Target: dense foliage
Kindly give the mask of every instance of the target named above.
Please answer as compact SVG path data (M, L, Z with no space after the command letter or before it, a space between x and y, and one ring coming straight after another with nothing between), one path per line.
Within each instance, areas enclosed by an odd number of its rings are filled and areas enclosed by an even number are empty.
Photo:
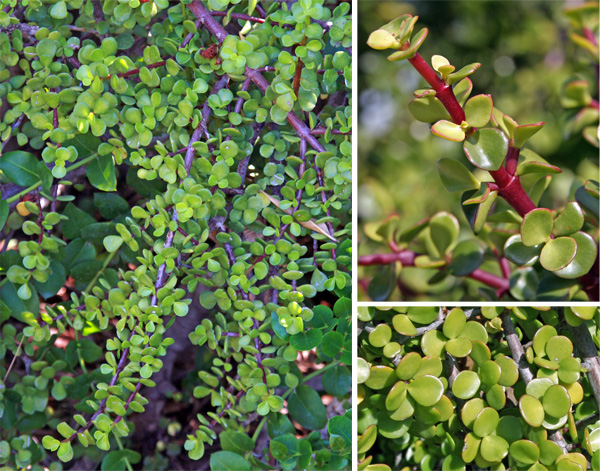
M392 298L437 299L598 300L598 159L597 148L598 114L597 87L593 87L598 66L598 3L592 3L561 12L553 12L554 7L532 2L496 19L487 5L476 7L455 1L451 7L441 3L433 16L430 4L417 7L434 24L433 33L456 42L454 49L439 41L428 49L428 28L417 28L417 17L405 13L371 33L367 42L373 49L393 49L386 65L374 52L361 54L362 82L362 103L360 156L359 214L361 218L360 295L379 301ZM569 49L557 59L557 27L542 16L559 13L569 21ZM516 62L519 54L545 54L544 63L533 66L526 80L515 71L525 67ZM543 41L523 38L523 27L530 23L547 30ZM485 29L475 25L477 17L490 25L488 30L501 36L493 57L488 56L492 46ZM373 113L372 107L387 97L400 103ZM569 160L546 160L537 153L569 153ZM569 111L546 112L546 96L553 111L555 103ZM497 72L493 81L489 70L478 85L479 73L487 67ZM415 91L408 107L412 118L406 120L407 93ZM382 15L400 11L390 5L381 10ZM556 76L544 76L565 60ZM434 144L432 134L450 142ZM418 52L433 53L427 62ZM441 23L444 10L454 10ZM428 83L420 86L416 72ZM522 12L519 23L508 23ZM561 137L570 137L569 144L562 145ZM479 57L472 51L479 40ZM455 56L439 54L450 50ZM451 198L445 191L457 193Z
M0 469L96 469L173 469L180 466L197 469L341 469L350 465L351 429L349 402L351 353L351 200L351 15L349 2L311 0L283 3L231 0L169 2L165 0L0 0L0 155L2 252L0 258Z
M358 469L370 471L400 470L453 471L472 469L545 471L549 470L598 471L600 466L600 320L596 306L551 307L493 307L461 308L429 307L359 308L358 409Z

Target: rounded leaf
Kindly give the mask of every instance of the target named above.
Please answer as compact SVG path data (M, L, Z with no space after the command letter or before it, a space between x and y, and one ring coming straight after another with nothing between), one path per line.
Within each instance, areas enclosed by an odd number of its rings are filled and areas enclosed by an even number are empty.
M461 338L455 338L448 341L445 346L446 352L453 356L457 358L463 358L469 355L472 349L472 343L469 339L460 337Z
M431 132L435 135L451 141L458 142L462 142L465 138L465 133L461 126L450 121L446 120L438 120L431 128Z
M368 338L371 345L375 347L382 347L388 343L391 339L392 335L392 331L390 327L386 324L379 324L374 330L370 332Z
M465 276L470 274L478 268L483 263L484 257L484 250L478 242L474 240L466 240L458 243L452 252L452 259L449 265L449 270L456 276Z
M573 352L573 345L570 339L564 336L552 336L546 344L546 354L548 358L552 361L556 361L558 362L571 356Z
M427 407L433 406L435 404L440 400L443 395L444 390L444 386L439 378L430 375L426 375L417 378L408 384L408 392L417 403L422 406Z
M485 95L477 95L469 99L466 103L464 108L465 114L465 119L470 126L475 127L483 127L489 122L493 107L493 103L491 95Z
M583 227L585 216L581 207L577 202L568 202L563 211L558 215L554 221L553 234L557 236L569 235L578 231Z
M358 384L361 384L367 381L370 375L370 366L368 362L364 359L359 357L356 361L357 381Z
M365 382L365 385L372 389L376 390L383 389L392 385L396 380L395 371L391 368L387 366L381 365L373 365L370 369L370 374L368 378Z
M553 225L552 215L549 209L539 208L531 211L524 216L520 231L522 243L529 248L543 243L549 240L552 231Z
M565 308L572 312L575 316L583 320L592 320L598 312L597 306L587 306L576 305Z
M382 50L390 48L398 45L395 36L389 32L383 29L378 29L370 34L367 43L371 48L378 50Z
M567 415L571 407L571 399L566 389L561 385L552 385L545 393L542 399L542 404L546 413L555 418L560 418Z
M529 440L519 440L511 443L509 450L511 457L521 463L528 464L533 464L539 459L540 455L540 450L537 444Z
M499 422L500 418L498 412L494 409L490 407L486 407L479 413L474 422L472 427L473 431L476 435L480 437L484 437L491 434L496 428Z
M422 363L422 359L418 352L410 352L404 356L398 365L396 369L396 376L401 380L408 380L413 378L419 370Z
M526 389L526 393L538 399L540 399L544 395L548 388L554 384L550 378L535 378L527 384Z
M482 457L486 460L490 462L499 462L508 454L509 446L508 442L503 438L499 436L495 435L488 435L483 438L480 447L480 452Z
M431 238L441 257L442 256L447 253L454 244L458 236L460 228L459 223L456 217L448 212L443 211L436 214L430 219L429 224Z
M502 369L494 360L489 360L480 365L479 374L482 380L485 384L492 385L497 384L500 378L502 373Z
M411 321L406 314L398 314L393 317L392 322L394 328L399 334L409 336L414 336L417 332L415 327Z
M526 394L520 397L519 403L519 407L521 414L524 419L529 425L533 427L537 427L541 426L544 420L545 414L544 409L541 402L536 398L530 395Z
M443 185L449 192L462 192L470 190L476 190L480 188L481 184L467 168L462 163L457 160L449 158L439 158L437 164L438 172Z
M457 338L462 332L465 326L467 321L466 316L463 310L459 308L454 308L449 313L444 321L442 330L445 336L450 339Z
M569 237L557 237L557 238L549 240L542 249L540 255L540 263L546 270L553 271L559 270L565 267L574 259L577 249L577 245L574 238Z
M400 421L396 421L389 416L386 411L382 411L379 415L377 426L378 426L378 433L385 438L394 439L399 438L407 433L413 421L413 417L410 417Z
M578 232L571 235L571 237L577 242L577 250L574 259L565 267L553 273L560 277L570 279L577 278L586 274L591 270L595 262L597 251L597 245L593 238L589 234L582 232Z
M468 370L464 370L457 375L452 386L452 391L455 396L460 399L468 399L474 396L479 389L481 382L479 376L475 372Z
M498 384L495 384L486 391L486 399L489 405L495 409L500 410L504 408L506 404L506 395L504 389L504 387Z
M495 171L499 169L505 158L508 147L508 140L501 130L494 128L486 128L477 130L466 139L464 143L464 151L467 157L472 164L482 169Z
M418 97L412 100L408 105L410 113L419 121L427 123L432 123L441 120L449 120L451 119L446 109L439 99L432 95L422 97Z
M398 381L390 390L386 398L385 403L386 409L394 411L398 409L406 399L407 395L407 384L403 381Z
M106 236L103 240L103 244L106 249L109 253L115 252L119 249L123 242L123 241L122 237L118 236L114 236L110 235L112 236Z

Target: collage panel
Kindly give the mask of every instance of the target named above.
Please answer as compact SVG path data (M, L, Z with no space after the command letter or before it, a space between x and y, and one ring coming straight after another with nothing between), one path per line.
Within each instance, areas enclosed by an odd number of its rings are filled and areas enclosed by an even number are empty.
M358 124L357 191L358 301L400 301L598 301L598 3L531 1L524 2L468 1L381 2L359 1L357 42Z
M352 470L352 140L353 6L346 0L0 0L0 471L191 471Z
M598 355L600 319L597 306L577 305L550 307L465 306L462 302L460 307L416 305L404 306L358 306L357 343L357 467L358 471L422 470L427 471L506 470L511 469L596 471L600 468L600 364Z

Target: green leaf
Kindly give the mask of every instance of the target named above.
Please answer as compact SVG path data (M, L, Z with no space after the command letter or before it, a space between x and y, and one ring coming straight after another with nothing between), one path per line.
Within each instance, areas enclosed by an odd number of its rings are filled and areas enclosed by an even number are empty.
M547 242L542 249L540 256L540 264L546 269L550 271L556 271L565 267L574 259L577 249L577 245L574 239L570 237L558 237Z
M236 453L229 451L220 451L210 454L210 467L212 471L251 471L251 464L244 458Z
M412 58L418 50L424 41L427 36L428 32L428 28L423 28L411 38L410 45L406 50L400 51L390 55L387 59L391 61L399 61L408 58Z
M57 293L63 286L66 280L66 270L63 264L55 260L51 260L49 267L50 273L48 279L43 283L41 283L36 280L33 281L34 286L40 295L45 299L47 299L57 294Z
M290 344L295 348L300 351L306 351L311 350L317 346L321 342L322 338L322 332L318 329L311 329L307 331L301 332L291 336L289 340Z
M103 191L116 191L116 185L115 164L112 155L103 155L93 160L87 165L86 175L90 183L96 188Z
M431 238L440 256L442 256L448 252L454 244L459 234L459 223L455 216L447 212L443 211L438 213L431 218L429 222L429 226Z
M0 169L12 183L22 186L30 186L40 181L41 179L35 171L37 167L38 160L33 154L22 151L10 151L0 156Z
M367 43L371 48L378 50L382 50L394 47L395 46L401 46L394 35L387 31L382 29L378 29L370 34Z
M327 333L323 336L321 349L328 356L334 358L339 354L343 347L344 343L344 335L336 331L332 331Z
M58 458L62 461L66 462L70 461L73 457L73 451L70 442L62 442L59 447L57 453Z
M539 123L517 126L513 130L512 134L513 140L513 146L520 149L525 143L529 139L543 127L545 123L540 121Z
M112 220L122 215L126 215L130 212L129 203L122 197L115 193L94 193L94 205L96 206L103 217L108 220Z
M321 381L323 388L327 393L337 397L343 397L350 393L350 389L352 385L352 375L348 367L342 365L338 365L324 372L321 376Z
M123 241L122 237L118 236L112 236L112 235L104 238L103 243L104 246L109 253L115 252L119 249L123 242Z
M447 79L446 82L450 85L458 82L466 77L471 74L478 69L482 65L479 63L472 63L462 68L458 71L450 74Z
M552 231L553 225L552 215L549 209L539 208L531 211L524 216L520 231L522 242L525 246L530 247L536 246L549 240Z
M540 450L537 444L529 440L519 440L512 443L509 448L510 456L517 461L521 463L528 464L532 464L536 462L540 456Z
M456 142L462 142L465 138L465 133L461 126L450 121L446 120L440 120L435 123L431 128L433 134L448 140Z
M3 229L8 217L9 211L9 205L5 200L1 200L0 203L0 230L2 230Z
M521 176L536 173L540 173L546 175L552 175L562 173L561 169L555 166L545 163L534 161L524 161L517 166L516 175Z
M504 161L508 148L508 141L503 132L498 129L493 128L477 129L472 135L468 136L464 143L464 151L471 163L476 166L485 170L498 170Z
M574 202L568 202L564 210L555 218L553 225L553 234L556 236L565 236L579 231L583 227L585 216L582 209L578 203Z
M106 454L102 460L101 467L101 471L124 471L127 469L126 462L127 461L131 464L136 464L141 460L141 456L139 453L132 450L115 450Z
M542 248L541 244L536 246L525 246L522 242L520 234L515 234L507 239L504 248L504 254L510 261L520 266L532 266L538 259Z
M318 393L311 387L304 385L300 385L295 390L288 398L288 410L293 419L297 421L302 426L310 430L320 430L327 424L327 412Z
M465 276L471 273L478 268L483 263L484 255L484 249L474 240L465 240L456 245L451 254L452 259L449 265L449 270L456 276Z
M73 203L69 202L62 213L70 219L66 220L62 220L62 225L63 235L68 239L75 239L79 237L82 228L88 225L95 223L96 221L91 215L77 207Z
M444 390L444 386L440 379L431 375L426 375L415 378L411 383L409 383L407 388L408 392L417 403L425 407L430 407L437 403L442 397Z
M577 244L577 251L573 260L565 267L553 272L559 277L568 279L577 278L589 272L593 268L597 253L597 245L593 238L589 234L582 232L578 232L570 235Z
M429 95L429 96L415 98L408 105L410 111L414 118L421 122L430 123L440 120L450 120L450 116L440 100L433 96Z
M485 126L490 120L493 107L493 104L491 95L485 95L477 95L469 99L466 103L464 108L465 114L465 119L470 126L479 128Z
M450 192L463 192L469 190L476 190L480 188L481 184L465 166L457 160L449 158L442 158L437 161L438 170L443 186Z
M383 267L380 267L375 275L372 279L367 289L367 292L372 301L384 301L389 298L396 285L396 277L394 263Z
M221 432L219 436L221 447L224 451L229 451L244 456L246 452L251 452L255 446L254 442L248 435L244 433L226 430L226 431Z
M328 432L330 436L334 435L339 436L343 438L345 442L347 447L351 446L353 442L352 427L352 421L349 417L343 416L334 416L329 420L328 427Z
M67 14L67 9L66 2L61 0L54 4L49 10L50 16L56 19L62 19L66 18Z

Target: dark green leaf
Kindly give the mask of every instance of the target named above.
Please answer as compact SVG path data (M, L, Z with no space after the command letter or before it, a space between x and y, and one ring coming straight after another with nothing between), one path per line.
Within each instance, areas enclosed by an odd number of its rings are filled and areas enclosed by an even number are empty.
M30 186L40 181L40 178L36 172L38 160L33 154L22 151L10 151L0 156L0 168L9 180L21 186Z
M251 467L250 463L245 459L236 453L229 451L218 451L210 455L210 467L212 471L249 471Z
M319 430L323 428L327 422L327 412L318 393L312 388L306 385L302 385L297 387L295 391L288 397L288 410L293 419L297 421L302 426L310 430Z
M96 188L103 191L116 191L116 185L115 164L112 155L106 155L104 156L100 156L87 165L86 175L90 183Z

